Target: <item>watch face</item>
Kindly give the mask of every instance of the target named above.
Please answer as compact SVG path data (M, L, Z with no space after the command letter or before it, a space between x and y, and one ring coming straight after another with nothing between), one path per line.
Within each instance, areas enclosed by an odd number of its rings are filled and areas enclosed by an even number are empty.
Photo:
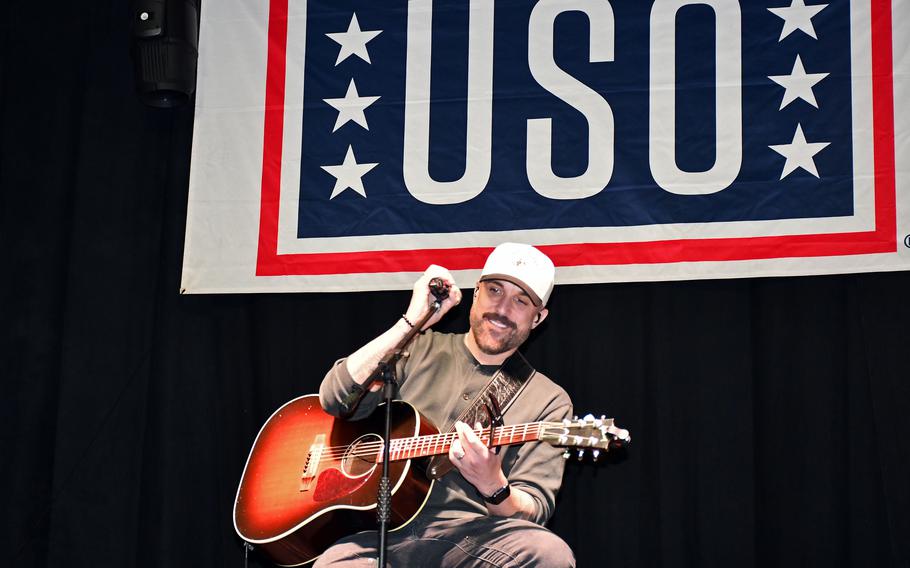
M483 497L486 502L492 504L498 504L505 500L509 496L511 492L509 483L496 491L488 497Z

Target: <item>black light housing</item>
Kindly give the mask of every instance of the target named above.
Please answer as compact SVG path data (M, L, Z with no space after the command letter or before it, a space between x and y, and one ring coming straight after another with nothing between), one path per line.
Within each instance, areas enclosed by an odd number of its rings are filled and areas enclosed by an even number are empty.
M160 108L171 108L183 105L187 102L195 90L198 49L198 9L196 0L139 0L133 16L132 53L134 64L137 91L142 101L148 105Z

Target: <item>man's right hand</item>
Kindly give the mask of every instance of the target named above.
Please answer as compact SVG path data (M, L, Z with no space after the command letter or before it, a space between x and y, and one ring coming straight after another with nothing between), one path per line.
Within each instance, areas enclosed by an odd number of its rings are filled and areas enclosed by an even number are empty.
M430 292L429 283L433 278L440 278L450 286L449 295L442 303L439 310L422 326L426 329L437 323L442 316L461 301L462 295L450 272L441 266L430 265L414 285L411 301L404 315L411 326L415 325L429 312L431 303L436 299ZM410 329L400 316L391 328L350 355L345 362L348 371L356 383L364 384L376 368L381 359L402 340ZM379 382L374 382L369 388L376 391L383 385Z
M420 319L424 317L429 310L431 305L436 299L430 291L429 284L432 279L439 278L449 286L449 295L441 304L440 308L427 322L423 327L424 331L436 323L453 307L460 303L462 296L461 290L457 287L451 274L446 268L436 265L430 265L419 279L415 282L410 303L404 315L412 325L416 325Z

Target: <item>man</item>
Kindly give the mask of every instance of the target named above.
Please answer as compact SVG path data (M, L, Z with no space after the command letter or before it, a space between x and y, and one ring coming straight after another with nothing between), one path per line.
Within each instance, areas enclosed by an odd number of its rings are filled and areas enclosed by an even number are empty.
M533 246L505 242L489 255L473 295L469 333L455 335L428 331L416 337L398 368L399 397L410 402L443 431L454 427L458 435L447 456L455 468L436 483L425 506L411 523L389 534L387 558L393 567L439 566L446 567L572 567L575 563L571 549L558 537L542 526L552 514L564 467L559 450L541 442L510 446L497 453L487 447L468 424L456 420L510 357L522 358L517 349L548 315L547 302L553 287L555 271L552 261ZM357 419L371 414L381 400L380 384L373 384L354 410L345 406L382 359L431 308L430 279L440 278L452 287L449 296L423 328L427 330L462 299L448 270L433 264L416 283L408 309L390 329L330 369L320 388L320 401L328 413ZM540 421L559 421L571 415L572 403L564 390L539 372L531 375L504 415L506 425ZM316 560L315 567L375 566L377 535L373 530L342 539Z

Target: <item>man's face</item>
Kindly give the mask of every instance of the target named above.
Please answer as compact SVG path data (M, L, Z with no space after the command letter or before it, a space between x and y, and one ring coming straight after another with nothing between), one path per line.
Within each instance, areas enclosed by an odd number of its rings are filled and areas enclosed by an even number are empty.
M546 308L537 308L523 288L504 280L488 280L478 283L478 287L470 313L470 328L476 344L481 351L488 355L496 355L508 352L517 348L528 338L530 331L540 323L546 315Z

